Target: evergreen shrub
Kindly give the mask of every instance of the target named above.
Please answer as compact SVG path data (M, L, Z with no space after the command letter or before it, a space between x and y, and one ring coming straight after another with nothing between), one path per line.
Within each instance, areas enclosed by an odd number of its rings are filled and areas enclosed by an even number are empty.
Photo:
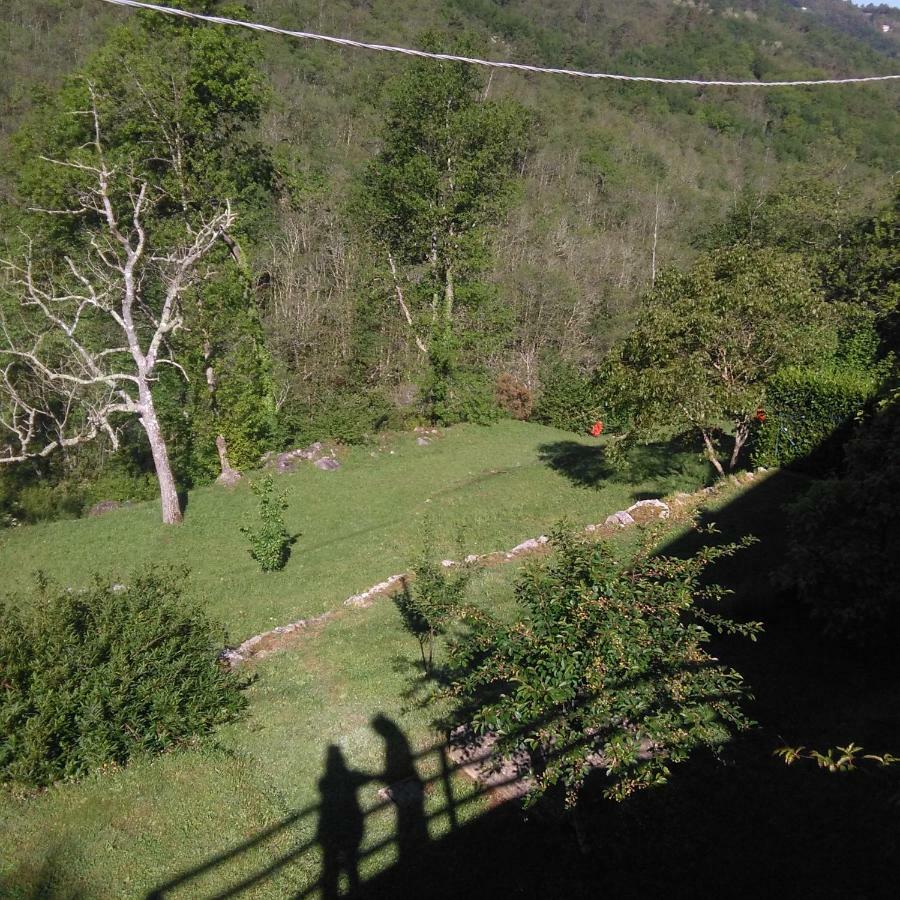
M764 419L755 432L751 453L755 464L765 466L794 466L810 471L828 471L839 467L842 457L842 446L856 417L873 395L877 383L870 375L851 369L788 367L775 374L767 386Z
M5 598L0 607L0 781L38 786L83 776L107 764L123 764L138 754L161 752L206 736L214 727L239 715L246 705L240 680L217 660L220 631L208 620L201 606L182 592L186 571L149 569L134 574L125 586L112 586L97 577L86 590L74 591L40 580L35 604L22 602L22 598Z
M395 407L382 392L373 390L345 390L331 392L316 399L315 403L296 407L287 414L284 429L290 436L289 443L304 444L314 441L334 440L344 444L355 445L366 443L379 431L387 427L391 422Z
M900 494L900 395L896 395L861 425L846 446L846 471L840 476L815 481L809 491L788 509L788 554L783 576L809 610L810 616L827 636L859 646L895 646L900 635L900 553L900 518L897 513Z
M596 420L603 419L602 404L599 387L594 380L580 372L574 365L560 360L554 360L541 369L541 391L532 415L533 420L561 429L581 433L587 431Z

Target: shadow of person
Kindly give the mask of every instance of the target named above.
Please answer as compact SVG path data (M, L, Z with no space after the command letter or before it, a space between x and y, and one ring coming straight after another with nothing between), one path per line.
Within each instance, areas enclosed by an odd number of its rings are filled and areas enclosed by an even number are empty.
M370 722L373 728L385 741L385 764L383 774L379 777L387 786L383 793L395 804L397 811L397 841L399 860L409 862L424 848L428 841L428 833L424 810L424 786L414 765L414 756L405 735L391 719L379 714Z
M363 774L348 768L340 748L332 744L327 748L325 773L318 783L321 799L317 838L322 854L321 897L326 900L339 897L339 884L341 873L346 873L349 884L349 896L357 896L359 887L358 860L359 847L364 833L364 820L357 796L357 789L371 779Z

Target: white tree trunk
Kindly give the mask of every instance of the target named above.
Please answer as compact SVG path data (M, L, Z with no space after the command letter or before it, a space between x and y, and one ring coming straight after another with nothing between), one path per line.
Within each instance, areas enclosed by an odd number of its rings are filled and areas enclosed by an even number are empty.
M140 420L149 440L160 491L162 521L166 524L178 524L182 522L182 513L175 480L172 470L166 445L149 388L142 386L140 393L141 407Z
M733 471L737 465L741 451L749 436L749 426L745 423L739 423L735 429L735 435L733 451L730 459L729 470Z
M708 458L715 469L720 476L725 476L725 471L717 455L715 448L709 435L706 430L701 429L702 434Z

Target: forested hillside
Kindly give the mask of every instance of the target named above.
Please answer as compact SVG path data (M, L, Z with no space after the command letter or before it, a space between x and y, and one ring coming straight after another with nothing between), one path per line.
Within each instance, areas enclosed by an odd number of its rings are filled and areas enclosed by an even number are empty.
M476 193L491 200L471 209L471 234L454 251L458 274L452 328L439 340L427 339L429 260L384 241L384 221L398 221L398 209L372 208L379 176L385 196L399 192L389 169L406 90L415 108L417 85L430 64L268 35L253 36L116 9L94 0L8 0L0 13L4 78L0 87L4 256L21 252L21 234L42 235L40 251L61 261L67 251L61 221L24 210L59 205L65 190L40 157L66 158L89 133L74 133L88 82L125 105L108 137L125 156L154 141L166 146L165 116L174 117L204 158L191 176L197 197L232 201L237 224L226 255L211 250L218 283L171 347L173 365L161 372L155 394L178 480L190 485L221 472L214 439L222 433L239 469L252 464L262 451L322 436L354 441L380 428L422 421L488 420L510 405L495 390L498 377L531 410L549 379L588 377L634 322L642 294L666 267L688 265L700 249L723 242L717 225L776 191L795 229L815 234L816 252L832 252L852 225L890 204L899 138L896 89L892 84L770 90L627 85L507 72L470 70L465 84L433 86L466 105L514 117L518 124L491 133L504 163ZM258 0L235 14L271 24L411 46L461 47L484 57L633 74L760 80L887 73L898 67L900 29L885 33L872 15L835 0L727 2L575 0L428 0L339 0L329 3ZM50 456L2 475L14 495L37 473L83 485L95 477L107 447L71 450L64 465ZM89 493L141 492L140 479L151 463L141 438L126 427L121 479ZM192 107L181 102L199 79L217 80ZM204 0L181 0L185 8L222 11L227 5ZM203 119L221 102L231 103L228 123ZM72 510L87 503L82 486L72 496ZM170 102L154 126L153 102ZM179 216L160 207L157 214L174 223ZM473 136L486 126L469 121Z
M900 367L900 12L830 0L173 0L163 13L95 0L0 0L0 844L2 897L626 897L766 896L895 898L900 690L892 653L900 636ZM380 43L379 51L252 30L250 22ZM693 84L588 79L586 72L694 80ZM566 74L498 68L501 61L567 68Z

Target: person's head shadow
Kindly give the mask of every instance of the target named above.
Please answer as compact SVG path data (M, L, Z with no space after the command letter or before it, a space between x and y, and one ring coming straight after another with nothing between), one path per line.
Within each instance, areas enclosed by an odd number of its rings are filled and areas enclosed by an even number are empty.
M419 779L415 768L413 753L406 736L394 721L382 714L378 714L371 721L372 728L381 736L385 743L385 766L382 778L389 783L411 778Z

